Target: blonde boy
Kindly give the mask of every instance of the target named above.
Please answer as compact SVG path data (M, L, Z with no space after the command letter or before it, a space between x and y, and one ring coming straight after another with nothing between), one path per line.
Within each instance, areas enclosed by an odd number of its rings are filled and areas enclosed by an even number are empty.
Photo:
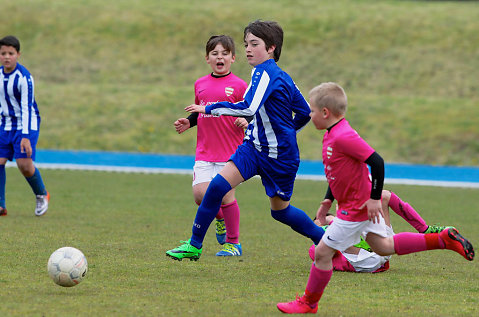
M326 176L329 185L328 190L338 202L337 218L327 229L323 237L315 249L315 260L312 266L304 295L291 302L277 304L278 309L285 313L315 313L318 308L318 303L332 275L333 268L332 259L337 250L342 252L360 241L360 237L364 236L373 251L382 256L395 254L399 255L435 249L447 249L455 251L471 261L475 258L472 244L458 233L455 228L449 228L438 233L430 233L426 234L406 232L388 236L380 200L384 179L384 160L359 135L349 124L345 117L347 106L347 97L342 87L335 83L324 83L310 90L311 119L316 128L320 130L326 129L323 139L323 149L322 153ZM324 223L326 214L331 205L331 200L325 199L321 204L317 215L320 222ZM371 169L371 181L369 177L368 164Z

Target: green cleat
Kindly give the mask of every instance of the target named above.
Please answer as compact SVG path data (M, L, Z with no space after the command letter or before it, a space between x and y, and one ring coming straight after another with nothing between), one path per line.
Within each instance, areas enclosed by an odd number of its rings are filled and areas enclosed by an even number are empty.
M454 228L451 226L446 226L430 225L426 231L422 233L425 233L423 234L434 233L439 233L446 229L450 228Z
M197 249L197 248L190 244L190 239L187 241L179 241L183 243L183 244L171 250L166 251L166 256L170 257L175 260L181 261L183 258L187 258L191 261L196 261L200 258L202 251L202 247L201 249Z
M368 243L362 238L364 237L360 237L360 239L361 239L359 243L355 245L354 246L365 250L369 252L372 252L372 250Z

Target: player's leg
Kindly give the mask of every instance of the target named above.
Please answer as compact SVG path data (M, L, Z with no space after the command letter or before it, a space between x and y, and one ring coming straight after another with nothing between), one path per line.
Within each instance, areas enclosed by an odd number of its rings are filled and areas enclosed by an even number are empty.
M199 206L205 194L210 182L218 172L217 167L215 162L201 161L196 161L193 170L194 170L193 179L193 192L195 203ZM215 224L216 237L219 244L224 244L226 239L226 232L223 214L221 207L216 216L216 226Z
M33 192L36 196L36 202L35 215L40 216L44 215L48 209L50 196L45 187L40 171L34 165L32 159L28 158L17 158L16 160L18 168L25 178L29 184Z
M279 196L270 197L271 209L271 214L274 219L278 221L291 227L295 231L306 237L310 238L316 246L321 239L324 233L324 229L317 226L309 216L302 210L290 204L289 201L283 201Z
M322 239L315 249L315 261L312 263L305 291L303 296L297 296L295 301L290 302L278 303L277 308L282 312L291 314L298 313L316 313L318 308L318 303L323 293L331 278L333 270L332 260L336 252L336 250L326 245Z
M219 211L223 197L233 188L235 187L244 180L235 164L231 161L229 161L221 172L213 178L209 185L204 197L197 211L192 230L192 235L190 239L178 247L166 252L167 255L175 259L180 260L184 258L189 258L196 261L200 256L202 251L202 243L209 226Z
M382 199L388 202L389 207L397 214L407 221L410 225L416 229L420 233L438 233L448 228L451 228L451 226L428 225L422 217L418 213L409 203L405 202L393 192L384 190L383 192Z
M13 158L14 150L12 144L13 140L12 136L14 135L12 131L5 131L2 129L0 129L0 216L7 216L6 201L5 193L6 181L6 173L5 166L8 160L12 160Z
M5 196L6 178L6 174L5 167L7 160L6 158L0 158L0 216L6 216L7 214L6 203Z
M315 313L317 310L317 305L325 289L331 278L333 270L333 265L332 260L337 250L342 251L359 242L361 233L367 222L350 222L339 219L335 219L329 227L327 228L323 238L315 249L315 260L312 264L309 277L304 295L301 297L297 297L295 301L287 303L278 303L277 306L280 311L287 313Z
M295 231L311 239L316 246L324 234L324 229L317 226L309 216L302 210L290 204L290 199L292 195L294 186L294 182L297 170L297 166L288 164L267 158L261 157L261 165L260 176L267 195L270 199L271 213L272 217L276 220L291 227Z
M367 235L366 240L374 251L378 254L384 256L395 254L401 255L436 249L448 249L458 253L471 262L474 257L474 250L472 244L465 238L454 228L449 228L439 233L432 233L426 234L406 232L402 232L390 237L386 237L370 232Z
M18 168L29 184L33 192L36 196L36 201L35 216L41 216L46 213L47 209L48 209L50 196L45 187L40 171L35 167L34 162L36 154L36 146L39 134L39 131L30 131L28 137L32 151L31 157L28 157L26 153L22 152L21 141L24 136L21 133L21 131L16 131L13 142L14 156Z
M221 208L223 212L224 220L224 224L226 228L226 242L223 246L223 248L215 255L220 256L242 256L242 247L239 241L240 212L239 206L235 197L235 190L234 188L229 192L227 193L223 199L222 203Z

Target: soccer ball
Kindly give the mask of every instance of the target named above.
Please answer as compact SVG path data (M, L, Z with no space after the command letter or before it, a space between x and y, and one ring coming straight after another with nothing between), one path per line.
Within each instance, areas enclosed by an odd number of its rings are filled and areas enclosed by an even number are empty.
M47 267L49 275L55 283L61 286L68 287L75 286L81 282L87 273L88 267L87 261L83 253L78 249L71 247L62 247L52 253L48 261Z

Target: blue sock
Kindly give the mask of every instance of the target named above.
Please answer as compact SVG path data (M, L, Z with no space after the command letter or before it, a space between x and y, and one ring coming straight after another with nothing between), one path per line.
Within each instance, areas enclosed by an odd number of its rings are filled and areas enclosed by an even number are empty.
M5 199L5 194L6 178L5 165L0 165L0 207L6 208Z
M202 202L198 208L194 223L192 229L192 234L190 244L194 246L198 249L202 247L202 243L203 241L209 226L219 211L223 197L232 189L230 185L222 175L217 174L210 183L204 196Z
M30 177L25 177L33 191L35 195L46 195L47 193L40 173L38 169L35 167L35 174Z
M317 245L321 239L324 233L324 229L316 225L310 217L303 211L291 205L288 206L288 207L282 210L276 210L278 211L271 210L271 214L274 219L283 223L290 226L293 230L309 238Z

